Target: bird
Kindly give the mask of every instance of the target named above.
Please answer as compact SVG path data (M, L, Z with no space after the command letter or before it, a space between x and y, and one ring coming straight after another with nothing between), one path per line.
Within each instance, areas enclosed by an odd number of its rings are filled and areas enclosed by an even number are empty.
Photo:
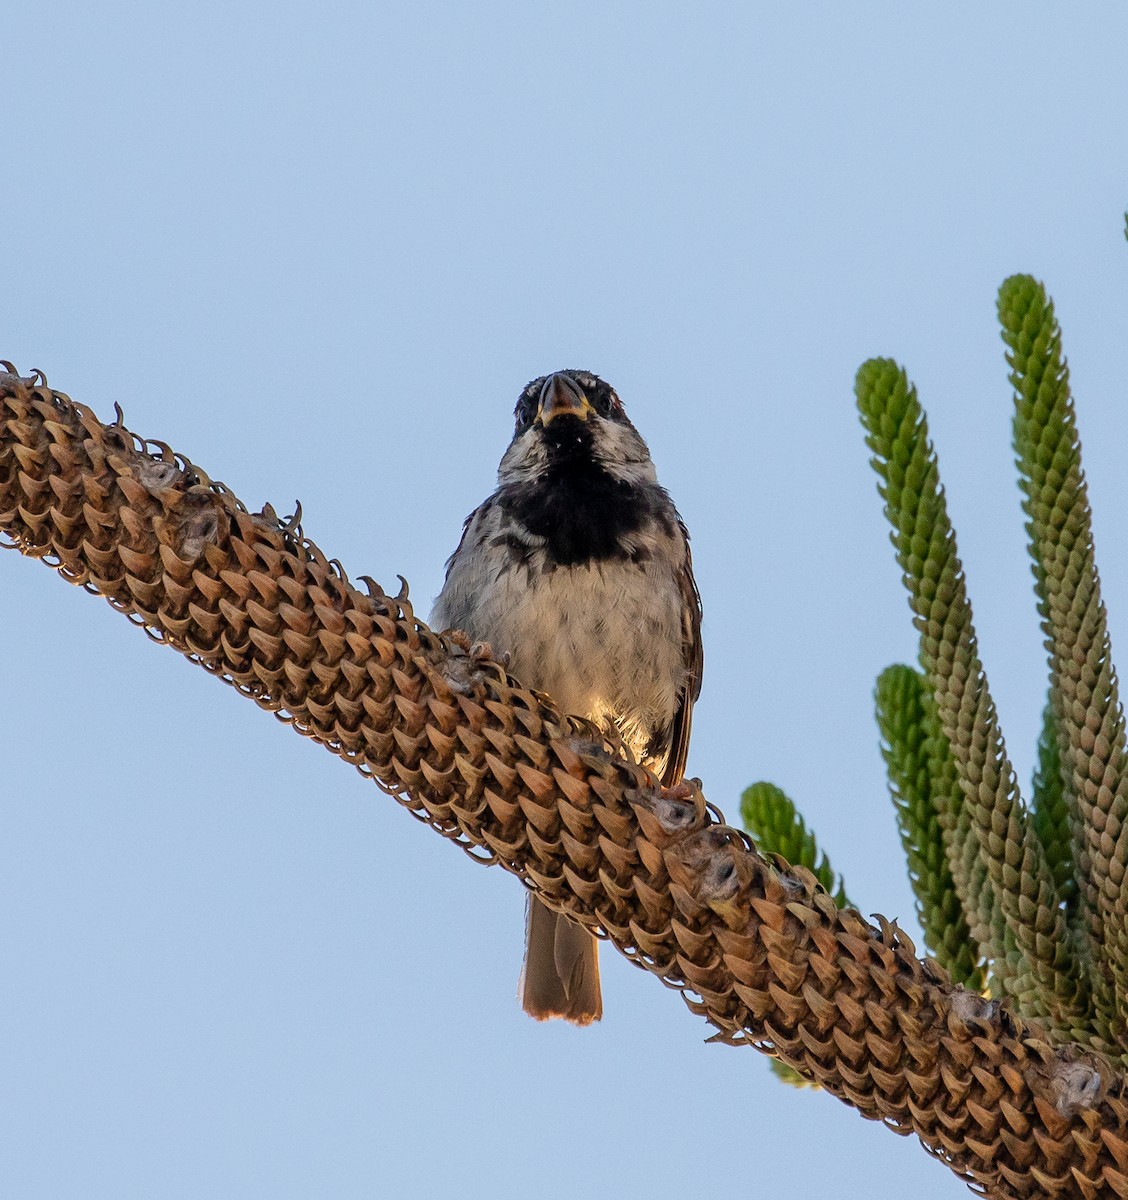
M564 712L589 718L671 787L684 777L693 710L702 679L701 601L694 576L686 526L658 478L647 445L633 425L613 387L592 372L570 368L532 380L518 396L513 437L499 464L496 489L467 517L430 617L432 628L461 632L508 658L509 670L524 684L549 695ZM558 1018L583 1026L602 1018L597 940L588 930L530 895L526 923L526 952L518 991L525 1012L539 1020Z

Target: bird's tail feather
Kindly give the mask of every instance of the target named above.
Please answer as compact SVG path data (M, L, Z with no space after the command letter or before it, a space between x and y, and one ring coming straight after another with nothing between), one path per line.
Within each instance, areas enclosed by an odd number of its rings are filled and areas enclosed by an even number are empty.
M602 1006L598 962L598 942L591 933L567 917L556 913L531 896L528 905L526 955L520 983L520 994L524 1011L538 1020L559 1017L578 1025L587 1025L602 1018Z

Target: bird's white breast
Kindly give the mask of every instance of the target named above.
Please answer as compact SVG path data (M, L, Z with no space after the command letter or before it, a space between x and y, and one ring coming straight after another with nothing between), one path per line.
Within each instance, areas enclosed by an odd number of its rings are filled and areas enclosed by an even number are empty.
M510 670L524 684L549 693L563 711L584 716L602 724L612 720L637 756L642 757L653 732L670 724L685 677L680 594L675 573L684 560L684 545L656 531L647 537L649 557L641 563L618 558L549 569L543 549L534 550L525 563L516 562L502 549L487 557L456 556L444 594L436 605L435 621L465 629L475 639L490 642L496 653L510 653Z

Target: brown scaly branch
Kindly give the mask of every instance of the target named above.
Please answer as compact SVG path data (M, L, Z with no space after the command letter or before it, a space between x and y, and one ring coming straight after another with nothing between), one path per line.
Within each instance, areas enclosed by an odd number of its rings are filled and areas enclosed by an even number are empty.
M156 640L175 648L374 779L414 815L485 863L502 865L553 906L605 935L618 950L680 992L723 1041L766 1049L871 1119L918 1138L928 1150L991 1197L1128 1197L1128 1079L1111 1061L1050 1037L1042 1027L953 984L933 962L917 960L912 944L894 924L837 907L809 873L768 862L706 802L695 782L664 792L649 772L617 755L591 724L559 713L548 698L522 687L482 648L439 637L416 619L405 592L390 597L370 582L364 593L291 522L247 510L231 492L163 444L137 439L120 421L105 426L85 407L6 365L0 380L0 530L6 543L108 601Z

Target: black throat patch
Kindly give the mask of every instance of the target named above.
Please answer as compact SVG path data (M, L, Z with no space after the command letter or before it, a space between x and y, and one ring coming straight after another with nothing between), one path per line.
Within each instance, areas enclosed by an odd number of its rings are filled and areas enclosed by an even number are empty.
M501 507L533 534L546 539L545 551L551 564L566 567L610 558L642 562L647 552L626 547L623 542L651 519L661 516L664 493L657 485L639 486L615 479L593 458L592 431L586 424L572 417L560 417L549 425L543 435L548 452L548 464L543 476L534 482L509 485L497 494Z

